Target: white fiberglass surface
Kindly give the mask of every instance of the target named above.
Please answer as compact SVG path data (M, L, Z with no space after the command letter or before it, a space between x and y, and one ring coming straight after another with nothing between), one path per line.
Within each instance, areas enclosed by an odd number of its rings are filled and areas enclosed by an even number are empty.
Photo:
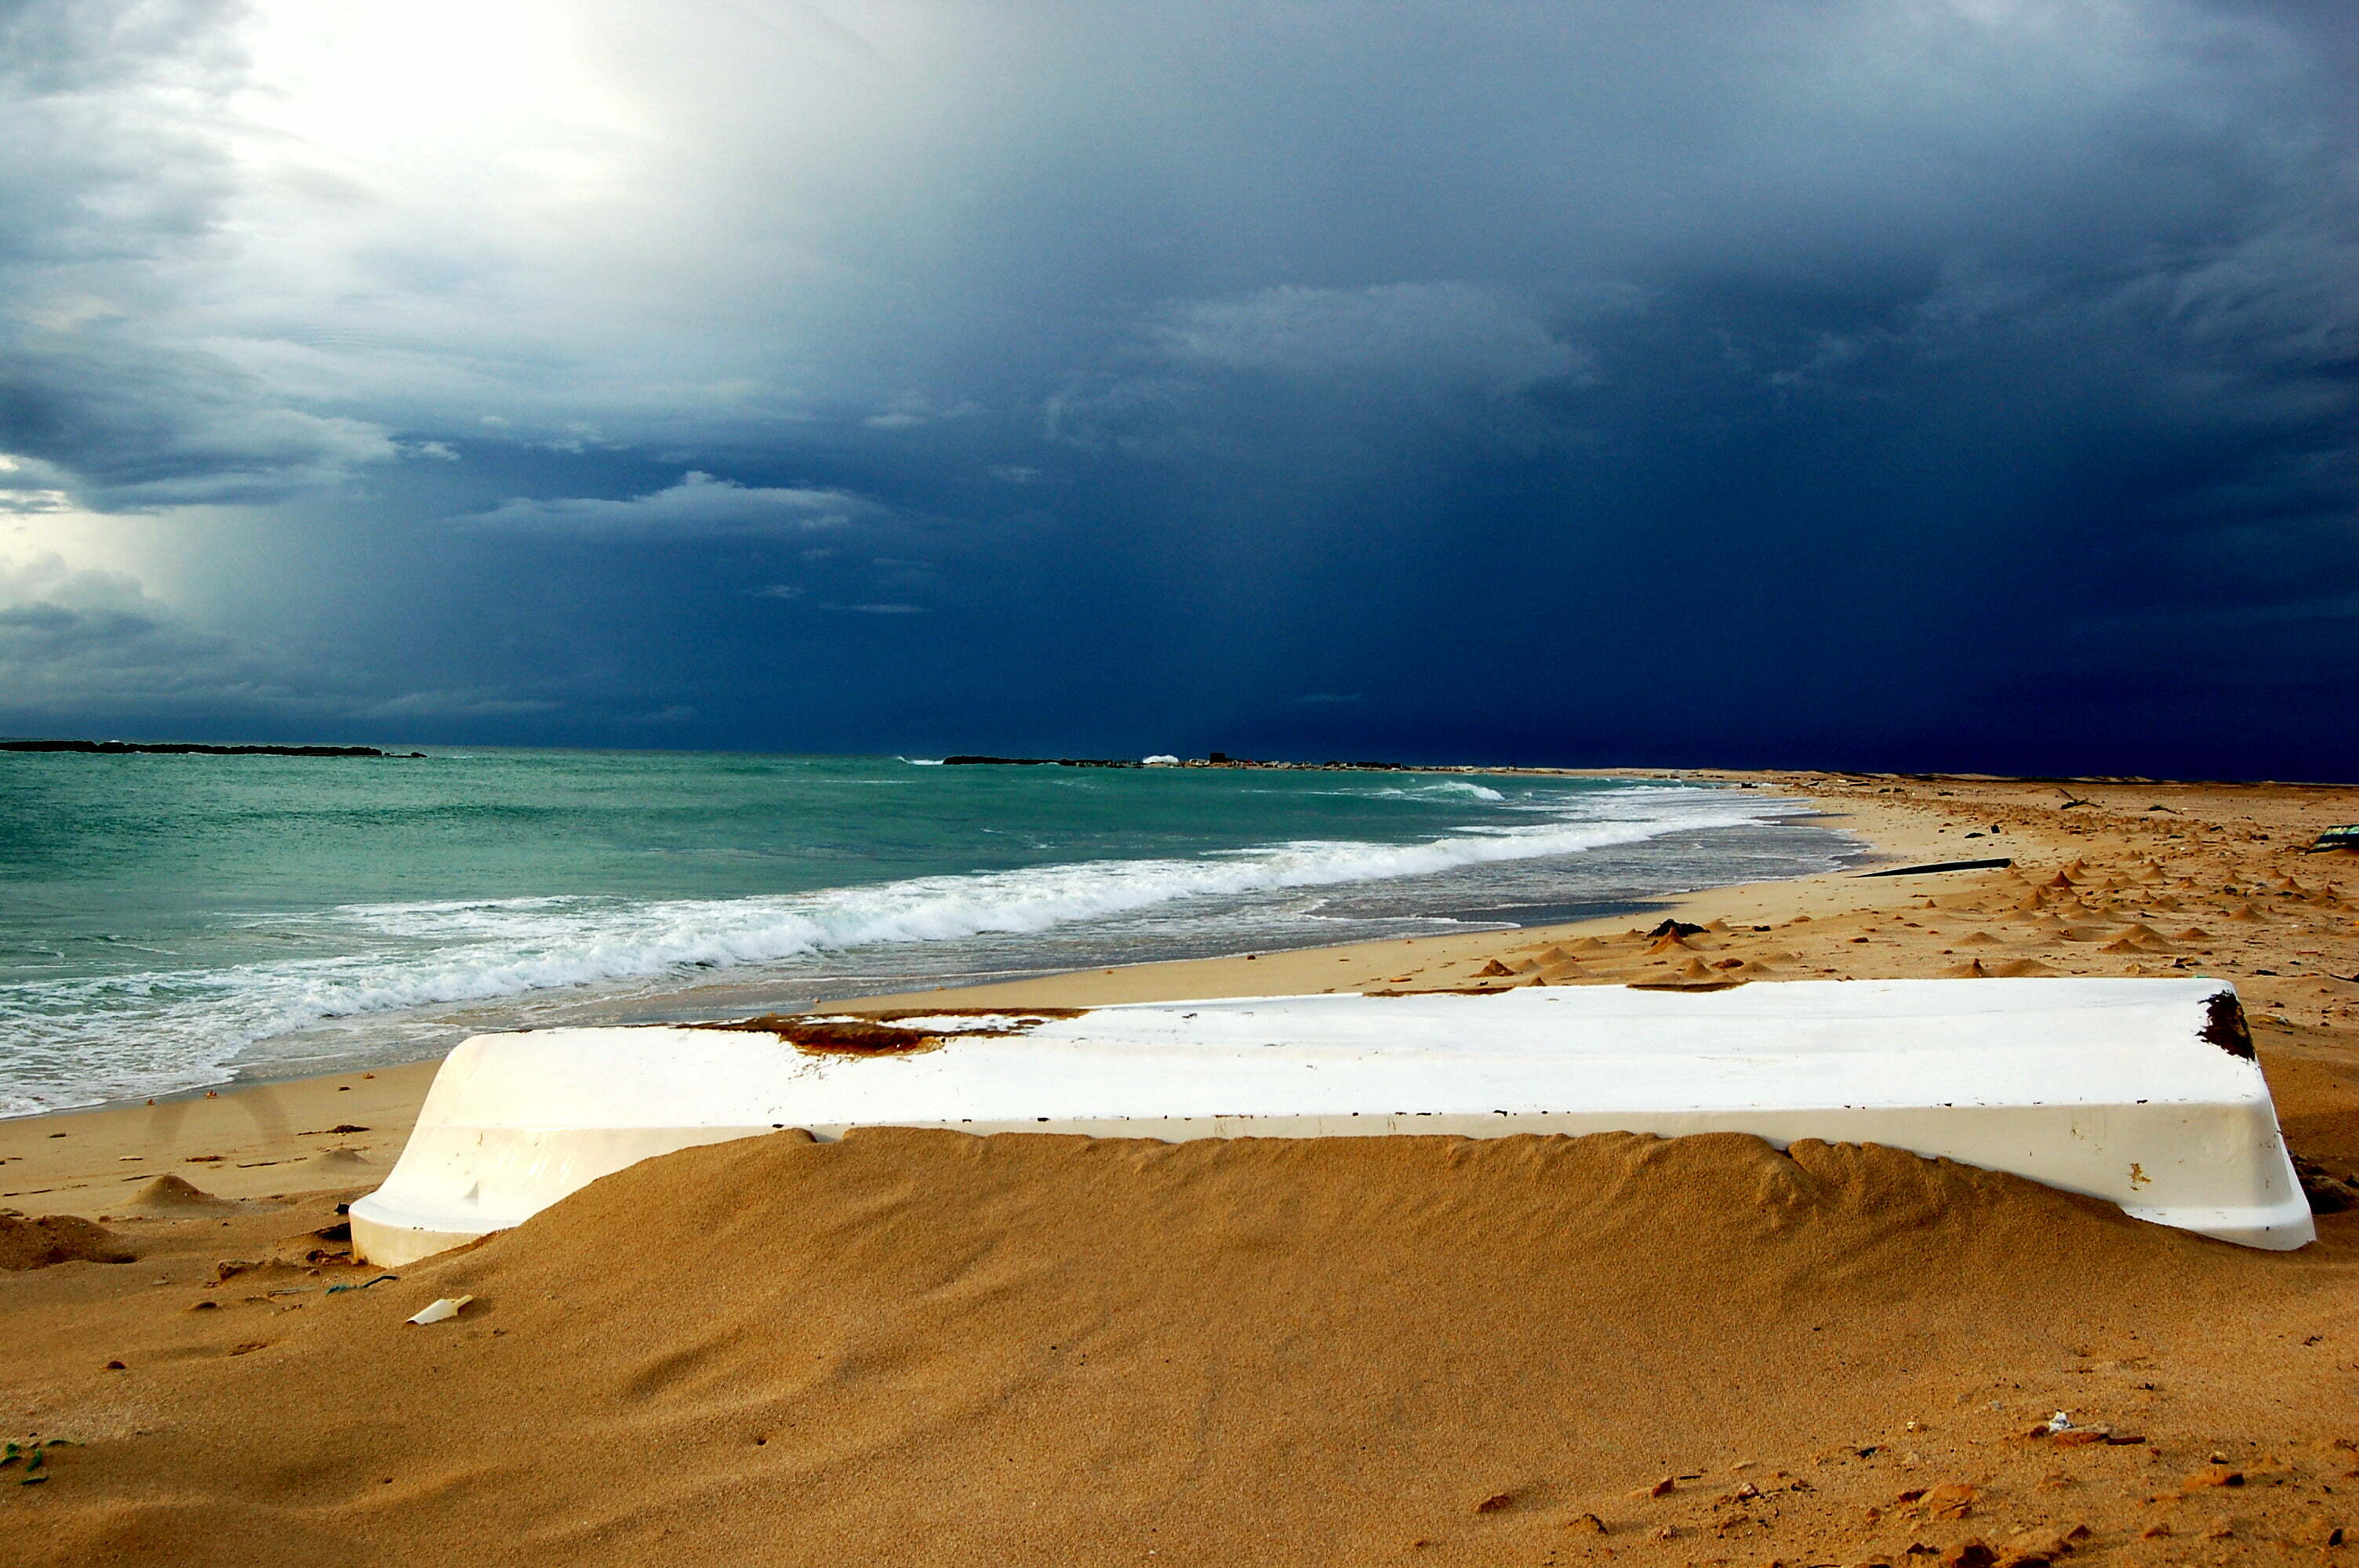
M2201 1038L2206 1003L2221 986L2199 981L1794 983L1701 994L1590 988L1522 990L1497 996L1311 997L1117 1007L1040 1021L1019 1034L960 1033L1025 1020L1024 1013L902 1019L902 1026L953 1032L934 1050L879 1056L807 1054L763 1032L640 1031L635 1067L600 1053L600 1030L506 1037L475 1066L448 1112L469 1124L598 1125L633 1118L697 1123L1004 1119L1829 1106L2251 1103L2267 1093L2256 1065Z

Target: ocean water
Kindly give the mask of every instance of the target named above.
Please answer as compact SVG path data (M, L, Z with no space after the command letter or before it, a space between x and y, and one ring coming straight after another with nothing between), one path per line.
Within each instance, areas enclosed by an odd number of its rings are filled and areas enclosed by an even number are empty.
M1808 822L1806 804L1729 788L1501 775L943 766L898 759L473 749L410 760L0 753L0 1117L171 1092L234 1079L417 1058L484 1029L715 1016L835 997L1077 968L1547 921L1632 906L1667 892L1832 869L1856 852L1853 840Z

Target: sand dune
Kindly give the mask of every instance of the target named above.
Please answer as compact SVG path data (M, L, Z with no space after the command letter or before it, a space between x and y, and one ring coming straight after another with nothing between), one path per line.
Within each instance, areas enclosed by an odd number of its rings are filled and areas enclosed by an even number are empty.
M167 1173L147 1183L117 1210L127 1216L154 1216L165 1217L185 1217L238 1213L253 1206L215 1197L178 1174Z
M822 1145L793 1134L685 1152L600 1183L520 1229L370 1290L325 1294L319 1276L282 1270L296 1292L262 1296L240 1272L209 1292L227 1309L180 1316L174 1348L125 1346L111 1383L114 1430L55 1460L38 1553L13 1561L286 1563L492 1562L1254 1563L1570 1562L1611 1544L1622 1560L1853 1561L2080 1527L2111 1548L2150 1528L2297 1537L2351 1465L2348 1405L2290 1411L2253 1375L2321 1364L2304 1336L2359 1333L2347 1245L2286 1259L2199 1240L2022 1181L1886 1151L1801 1143L1786 1156L1750 1138L1254 1141L1216 1145L880 1130ZM2277 1484L2170 1498L2215 1452ZM2059 1407L2135 1444L2026 1437ZM1931 1517L1902 1497L1942 1485L1973 1488L1961 1518ZM461 1319L426 1330L401 1321L432 1298L473 1294ZM227 1411L267 1417L267 1445L224 1442Z

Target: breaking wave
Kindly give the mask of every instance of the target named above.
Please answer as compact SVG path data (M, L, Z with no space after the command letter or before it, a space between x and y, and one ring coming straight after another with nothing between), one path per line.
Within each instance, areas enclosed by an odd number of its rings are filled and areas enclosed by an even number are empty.
M355 904L306 916L255 917L255 927L285 923L353 951L198 970L169 970L0 984L0 1032L13 1042L0 1116L217 1082L244 1048L271 1037L346 1020L610 982L638 981L902 945L1035 932L1208 901L1425 875L1481 864L1571 855L1682 831L1762 824L1784 816L1791 804L1668 790L1630 792L1597 806L1617 816L1473 827L1419 843L1303 840L1180 858L1100 860L756 897L638 901L573 896ZM1466 802L1501 799L1488 787L1453 783L1414 787Z
M1469 800L1494 803L1503 801L1507 797L1496 789L1465 781L1443 781L1402 788L1388 787L1366 793L1381 797L1465 802Z

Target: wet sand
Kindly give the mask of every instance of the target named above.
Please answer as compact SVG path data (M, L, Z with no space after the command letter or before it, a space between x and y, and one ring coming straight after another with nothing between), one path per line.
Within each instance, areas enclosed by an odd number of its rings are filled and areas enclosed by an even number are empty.
M1887 1151L1719 1138L1153 1142L877 1131L820 1146L791 1133L671 1155L599 1184L518 1230L383 1280L345 1261L333 1205L369 1188L399 1148L430 1066L227 1089L218 1097L0 1123L0 1207L107 1219L57 1241L11 1223L0 1257L0 1436L72 1441L0 1474L0 1562L1564 1563L2333 1562L2359 1556L2359 1211L2321 1214L2317 1245L2269 1255L2164 1230L2028 1183ZM1665 942L1624 921L1123 969L960 992L961 1002L1062 1003L1338 989L2007 973L2221 975L2241 987L2290 1144L2331 1203L2359 1162L2359 856L2299 854L2321 827L2359 819L2359 791L1749 776L1818 799L1897 862L2008 856L2012 869L1714 889L1660 912L1704 929ZM475 1295L455 1323L402 1325L428 1300Z

